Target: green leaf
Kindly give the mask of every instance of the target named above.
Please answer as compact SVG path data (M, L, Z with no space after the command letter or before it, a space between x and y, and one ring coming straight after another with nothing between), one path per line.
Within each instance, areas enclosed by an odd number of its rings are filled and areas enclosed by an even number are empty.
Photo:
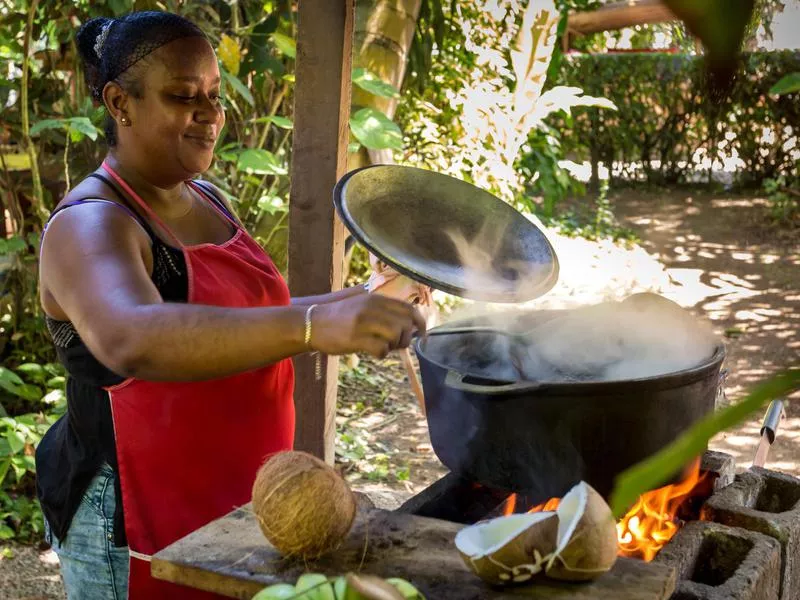
M283 34L277 33L272 33L270 38L281 53L291 58L296 58L296 41L292 38Z
M253 123L263 123L270 122L280 128L285 129L293 129L293 121L287 117L276 115L271 116L263 117L254 120Z
M69 124L70 129L79 132L79 133L88 137L93 141L97 139L99 130L91 121L88 117L74 117L67 120Z
M6 432L5 437L9 444L12 454L16 454L20 452L24 449L25 445L25 437L18 431L13 430Z
M375 74L364 68L358 68L353 70L352 77L352 83L364 90L374 95L387 98L400 98L399 91L391 84L382 80Z
M782 78L770 88L769 93L779 95L792 93L800 91L800 72L794 72L786 75Z
M263 149L247 149L239 155L237 169L247 173L281 175L286 175L288 171L285 166L281 164L277 157L272 153Z
M29 376L33 378L43 378L45 375L45 370L43 366L37 363L25 363L16 367L16 371L24 374Z
M372 108L362 108L352 115L350 119L350 126L354 136L361 144L370 149L401 149L403 145L402 133L398 126L382 112Z
M13 529L2 523L0 523L0 540L10 540L15 537L15 533Z
M14 254L22 252L27 249L27 244L23 238L19 236L14 236L6 240L6 254Z
M30 129L30 135L33 136L38 135L42 131L50 129L63 129L65 126L65 121L58 119L47 119L40 121L36 122Z
M250 90L236 77L229 73L225 70L221 69L222 76L236 91L243 98L252 106L255 106L255 100Z
M14 385L23 385L24 383L22 379L15 373L9 369L4 367L0 366L0 384L3 382L8 382Z
M280 211L285 211L288 207L280 196L263 196L258 201L257 205L260 210L272 215Z
M350 142L347 149L348 153L354 153L358 152L362 145L358 142Z
M702 453L706 448L707 442L716 434L740 423L771 400L782 397L800 388L800 369L792 369L783 372L761 383L742 401L711 414L696 423L676 440L657 453L628 469L618 476L610 500L612 510L618 518L624 515L631 505L644 493L662 486L668 479L678 473L690 462Z
M11 466L15 474L16 480L19 481L24 477L27 471L26 467L20 456L16 456L11 459Z

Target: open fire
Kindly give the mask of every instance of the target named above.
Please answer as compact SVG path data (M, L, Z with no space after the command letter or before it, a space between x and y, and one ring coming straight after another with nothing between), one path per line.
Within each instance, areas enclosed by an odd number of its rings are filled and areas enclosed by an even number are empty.
M681 509L694 495L708 474L700 472L700 459L696 459L688 474L681 482L653 490L642 495L637 502L617 524L619 551L620 555L636 558L649 562L656 556L663 546L669 542L682 524L680 516ZM559 506L559 498L554 498L532 508L526 512L553 511ZM516 512L518 499L516 494L512 494L505 503L502 514L508 515Z

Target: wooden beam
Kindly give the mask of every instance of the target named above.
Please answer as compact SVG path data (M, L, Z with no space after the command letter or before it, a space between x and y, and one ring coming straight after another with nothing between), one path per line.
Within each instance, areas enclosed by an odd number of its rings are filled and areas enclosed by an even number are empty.
M570 13L568 19L567 32L584 35L604 31L620 29L637 25L658 23L676 20L675 16L661 0L627 0L619 2L609 3L593 11Z
M354 0L299 0L294 121L289 218L289 247L288 260L289 284L293 297L323 294L340 289L343 285L344 227L336 217L332 199L332 190L337 180L345 173L348 138L354 8ZM313 356L303 355L295 359L296 378L295 399L297 417L295 448L309 452L332 464L334 459L335 415L338 367L338 359L322 356L322 377L317 381Z

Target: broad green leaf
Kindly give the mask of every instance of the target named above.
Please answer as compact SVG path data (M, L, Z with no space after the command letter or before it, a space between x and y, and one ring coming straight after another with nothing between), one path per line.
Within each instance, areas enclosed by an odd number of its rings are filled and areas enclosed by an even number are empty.
M6 254L13 254L21 252L27 249L27 244L23 238L19 236L14 236L6 240Z
M30 129L30 135L33 136L38 135L42 131L50 129L61 129L65 128L65 121L58 119L46 119L36 122Z
M0 540L12 540L15 536L15 532L11 528L4 524L0 522Z
M20 432L13 430L6 432L4 437L8 441L12 454L16 454L20 452L24 449L25 443L25 438Z
M16 367L16 371L27 375L36 378L40 377L44 377L45 373L45 368L41 365L37 363L25 363Z
M15 373L9 369L4 367L0 366L0 382L8 382L15 385L21 385L25 382Z
M224 79L235 89L237 93L245 99L251 106L255 106L255 101L253 96L249 89L236 77L223 69L221 71Z
M74 117L67 120L68 123L71 130L74 130L88 137L93 141L97 139L99 129L93 124L89 118L85 117Z
M66 383L66 378L62 376L58 375L51 378L46 381L46 384L48 388L52 389L56 388L63 389Z
M0 461L0 486L1 486L11 465L11 459L7 458Z
M226 34L222 34L217 53L225 68L228 72L234 76L238 76L241 62L241 51L238 42Z
M20 456L15 456L11 458L11 467L14 472L17 481L20 481L25 475L27 471L26 465Z
M280 128L285 129L293 129L293 121L287 117L276 115L272 116L262 117L254 120L255 123L261 123L270 122Z
M668 479L678 473L690 462L702 453L706 448L707 442L716 434L740 423L771 400L782 397L800 388L800 369L792 369L778 374L755 387L746 398L738 403L715 412L700 420L676 440L657 453L628 469L618 476L610 500L612 510L617 517L622 517L632 504L644 493L662 486Z
M398 126L383 113L373 108L362 108L352 115L350 119L350 127L355 137L361 144L370 149L401 149L403 144L402 133Z
M770 88L769 93L779 95L792 93L800 91L800 72L795 72L786 75L782 78Z
M296 41L292 38L283 34L277 33L272 33L270 38L281 53L291 58L296 58Z
M247 173L281 175L286 175L288 172L286 168L273 153L263 149L247 149L239 155L237 166L238 169Z
M358 68L353 70L352 77L352 83L364 90L374 95L387 98L400 98L399 91L389 83L382 80L375 74L364 68Z

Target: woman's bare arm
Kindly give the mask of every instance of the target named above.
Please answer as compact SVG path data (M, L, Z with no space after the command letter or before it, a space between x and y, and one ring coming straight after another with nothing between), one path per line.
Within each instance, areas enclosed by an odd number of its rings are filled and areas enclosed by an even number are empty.
M232 308L164 302L148 275L144 260L147 241L138 225L126 212L106 203L93 203L66 210L50 223L43 245L40 272L44 290L73 324L86 345L99 361L120 375L152 380L201 380L221 377L257 368L305 351L304 336L305 306L242 308ZM380 356L403 343L415 328L424 328L424 322L413 308L402 303L378 306L372 296L365 296L318 307L314 314L312 346L330 355L361 350Z

